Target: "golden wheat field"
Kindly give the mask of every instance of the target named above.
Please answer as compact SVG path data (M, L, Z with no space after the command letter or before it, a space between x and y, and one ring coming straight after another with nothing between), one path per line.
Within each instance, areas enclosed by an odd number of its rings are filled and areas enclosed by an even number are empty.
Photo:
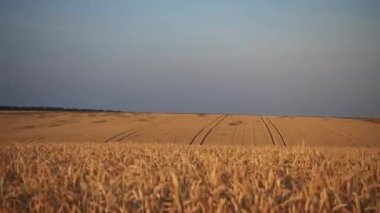
M107 113L51 112L1 112L0 124L0 212L380 212L380 170L379 127L378 120L365 120L326 118L188 114Z
M312 148L308 147L276 148L271 147L261 148L234 146L211 146L116 144L102 144L86 143L84 144L20 144L1 146L0 153L1 162L0 169L0 189L1 211L74 212L104 211L113 212L327 212L380 212L380 152L365 148Z

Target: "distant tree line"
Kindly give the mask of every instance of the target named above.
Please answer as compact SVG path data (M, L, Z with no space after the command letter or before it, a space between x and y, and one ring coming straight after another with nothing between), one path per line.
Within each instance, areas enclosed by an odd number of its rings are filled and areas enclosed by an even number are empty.
M38 106L34 107L24 106L0 106L0 110L7 111L67 111L86 112L119 112L121 111L110 110L96 109L92 109L74 108L54 107L48 107Z

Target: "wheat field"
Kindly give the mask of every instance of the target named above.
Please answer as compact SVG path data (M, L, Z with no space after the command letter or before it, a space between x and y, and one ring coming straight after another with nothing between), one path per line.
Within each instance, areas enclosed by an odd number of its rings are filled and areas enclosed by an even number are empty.
M19 142L27 144L39 142L52 143L79 143L88 141L102 143L167 143L193 145L215 145L268 146L296 146L304 140L306 146L366 147L380 148L380 119L371 120L324 117L265 116L249 115L203 114L148 113L106 112L59 112L37 111L0 111L0 143Z
M25 144L0 144L0 212L7 212L184 212L380 212L380 150L365 148L290 147L216 146L193 146L173 144L137 144L63 143L49 144L45 143Z

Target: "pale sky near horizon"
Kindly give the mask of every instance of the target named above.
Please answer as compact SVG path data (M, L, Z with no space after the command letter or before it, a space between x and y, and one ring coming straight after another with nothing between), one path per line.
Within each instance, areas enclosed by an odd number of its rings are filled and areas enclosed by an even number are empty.
M380 1L376 0L309 0L253 1L197 0L120 0L116 1L72 0L60 1L0 0L0 105L25 106L45 106L112 109L130 111L191 112L293 115L318 115L380 117Z

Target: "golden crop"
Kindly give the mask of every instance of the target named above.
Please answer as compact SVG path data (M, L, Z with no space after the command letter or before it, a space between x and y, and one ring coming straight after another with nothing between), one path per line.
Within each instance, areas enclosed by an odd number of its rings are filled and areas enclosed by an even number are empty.
M82 144L30 144L0 145L0 212L34 211L43 212L84 212L95 211L130 212L288 212L380 212L380 150L353 148L265 147L261 148L236 146L201 146L137 144L102 144L84 143Z

